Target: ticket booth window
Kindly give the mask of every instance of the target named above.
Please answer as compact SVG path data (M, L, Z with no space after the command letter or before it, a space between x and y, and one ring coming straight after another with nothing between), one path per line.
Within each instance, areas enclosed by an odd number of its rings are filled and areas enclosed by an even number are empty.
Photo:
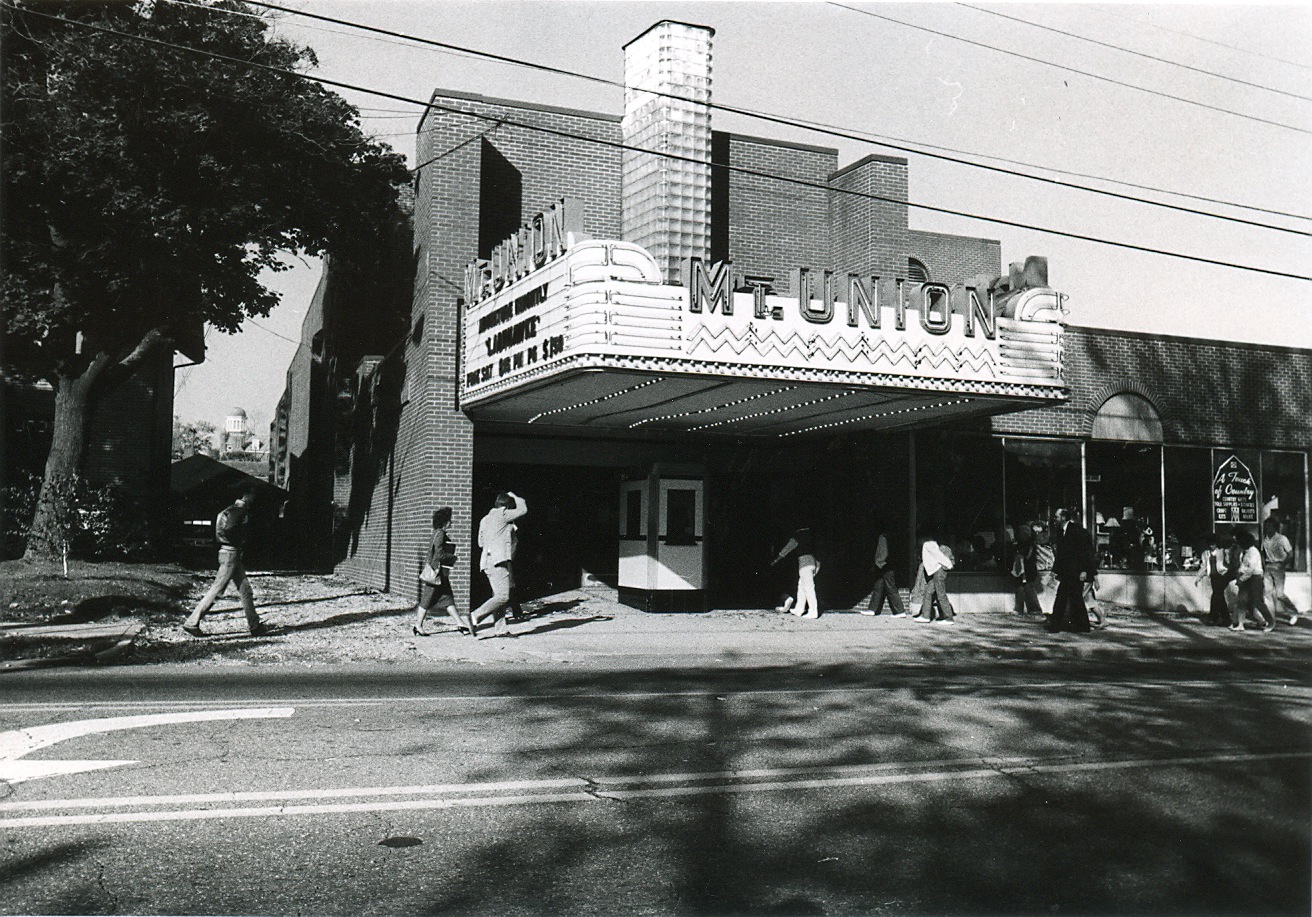
M624 525L623 538L629 540L637 540L645 538L642 523L642 513L643 493L640 489L632 488L625 492Z
M667 494L667 502L666 525L664 539L667 545L692 545L697 544L696 526L697 492L691 489L670 489Z

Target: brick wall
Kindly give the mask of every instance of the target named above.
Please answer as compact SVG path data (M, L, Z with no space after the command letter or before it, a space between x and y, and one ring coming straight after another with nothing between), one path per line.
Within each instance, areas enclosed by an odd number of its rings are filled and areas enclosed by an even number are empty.
M775 277L775 289L782 294L792 292L793 272L798 267L820 269L833 267L830 247L829 192L826 188L787 183L738 171L716 170L716 179L726 174L728 183L729 256L738 272ZM779 142L739 135L728 135L729 165L738 168L791 177L822 186L836 166L836 150Z
M908 242L906 197L908 189L907 159L870 155L834 173L828 181L834 189L830 195L830 206L835 268L868 276L906 277Z
M1070 398L1068 404L994 418L995 432L1085 437L1090 434L1094 414L1106 398L1120 391L1131 391L1150 399L1160 414L1166 444L1214 445L1312 449L1312 351L1070 326L1066 332L1064 363Z
M922 262L929 272L930 279L950 284L967 281L982 273L993 277L1001 275L1001 246L998 240L950 235L941 233L912 230L908 232L908 255Z
M473 483L473 425L456 407L458 297L462 294L464 266L479 255L480 187L484 156L499 158L500 172L518 176L523 221L565 195L584 203L584 231L599 238L620 238L620 149L532 129L527 125L619 143L619 118L455 93L435 93L434 108L420 125L417 148L418 163L430 163L420 172L415 209L416 281L411 323L422 330L397 357L403 364L402 403L391 425L391 449L384 448L366 511L357 516L347 558L338 569L368 585L412 598L434 510L446 504L454 509L450 532L459 545L461 561L453 572L452 583L461 606L469 600L477 518L487 507L470 506Z

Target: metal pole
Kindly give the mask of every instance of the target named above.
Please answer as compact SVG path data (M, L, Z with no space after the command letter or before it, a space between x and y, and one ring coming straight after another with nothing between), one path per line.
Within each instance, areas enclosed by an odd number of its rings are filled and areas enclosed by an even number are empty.
M916 434L914 430L908 433L908 451L909 473L908 483L909 505L909 525L908 532L909 540L907 581L913 585L918 562L916 538L917 534L917 511Z

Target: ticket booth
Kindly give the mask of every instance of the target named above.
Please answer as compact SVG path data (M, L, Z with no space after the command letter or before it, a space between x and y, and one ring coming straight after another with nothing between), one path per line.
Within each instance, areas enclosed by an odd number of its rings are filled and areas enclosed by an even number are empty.
M620 487L618 597L621 602L647 612L699 612L706 610L704 517L705 513L704 473L701 469L684 466L653 466L645 477L624 481Z

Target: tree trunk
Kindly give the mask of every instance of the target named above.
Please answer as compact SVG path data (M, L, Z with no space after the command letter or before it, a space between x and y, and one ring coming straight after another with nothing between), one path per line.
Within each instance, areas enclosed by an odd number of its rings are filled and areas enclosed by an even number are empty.
M85 445L85 435L88 416L88 394L100 368L94 363L79 377L58 376L55 392L55 406L52 443L34 517L27 540L25 559L56 559L62 556L68 534L68 524L74 511L74 488Z

